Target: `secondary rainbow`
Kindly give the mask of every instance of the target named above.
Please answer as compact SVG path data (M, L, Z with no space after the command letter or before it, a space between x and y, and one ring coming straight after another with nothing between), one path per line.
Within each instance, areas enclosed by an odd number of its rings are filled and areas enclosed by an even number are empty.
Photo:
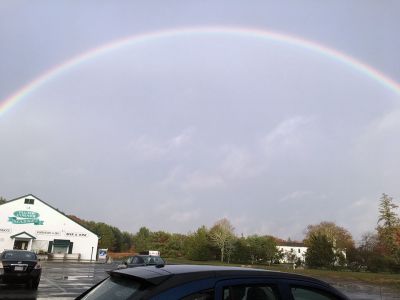
M192 28L184 28L156 31L131 36L111 42L90 50L74 57L48 70L34 79L10 96L0 102L0 116L24 98L34 91L59 75L89 60L124 47L166 38L202 35L229 35L241 37L246 37L269 40L309 50L315 53L344 64L356 70L389 89L400 96L400 84L381 72L357 59L332 48L320 44L309 40L294 36L277 32L260 29L248 28L224 27L196 27Z

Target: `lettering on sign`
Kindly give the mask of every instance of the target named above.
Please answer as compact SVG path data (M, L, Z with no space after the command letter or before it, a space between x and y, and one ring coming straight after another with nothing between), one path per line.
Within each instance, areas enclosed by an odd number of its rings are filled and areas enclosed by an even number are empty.
M65 235L69 237L87 237L87 234L86 233L72 232L66 232Z
M35 225L43 225L44 221L40 220L39 219L40 214L36 212L31 211L27 211L19 210L21 211L16 211L12 214L15 216L8 218L8 221L14 224L27 224L32 223Z
M11 229L9 228L0 228L0 232L3 233L11 233Z
M37 230L36 233L38 235L54 236L60 236L61 234L61 232L57 231L53 231L41 230Z

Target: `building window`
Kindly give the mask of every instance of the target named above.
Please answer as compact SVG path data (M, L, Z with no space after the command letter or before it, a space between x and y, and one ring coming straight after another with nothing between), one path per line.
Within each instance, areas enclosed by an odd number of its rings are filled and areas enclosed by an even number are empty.
M301 252L299 248L298 251L299 254Z
M25 204L32 204L33 206L34 202L34 199L25 198Z

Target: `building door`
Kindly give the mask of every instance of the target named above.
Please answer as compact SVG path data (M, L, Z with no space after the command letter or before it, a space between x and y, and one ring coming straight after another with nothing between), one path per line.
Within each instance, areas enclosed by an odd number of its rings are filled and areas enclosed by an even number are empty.
M28 248L29 240L15 240L14 243L14 247L13 247L14 249L23 250L27 250Z

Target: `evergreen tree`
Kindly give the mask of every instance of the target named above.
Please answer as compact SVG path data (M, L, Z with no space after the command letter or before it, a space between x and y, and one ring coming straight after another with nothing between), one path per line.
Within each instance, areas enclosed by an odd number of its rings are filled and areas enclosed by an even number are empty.
M5 203L8 201L6 199L0 196L0 205Z
M383 193L380 200L378 224L377 229L379 241L381 246L383 250L383 254L387 256L400 268L400 220L395 211L399 207L393 202L393 198L384 193Z
M305 260L308 267L315 268L332 268L334 264L335 260L335 254L333 250L333 245L325 235L320 234L316 234L311 236L308 243L308 249L306 253Z
M200 261L213 259L212 250L213 248L210 241L209 232L205 226L201 226L196 232L191 234L187 237L185 245L186 253L186 258L193 260L198 260Z

